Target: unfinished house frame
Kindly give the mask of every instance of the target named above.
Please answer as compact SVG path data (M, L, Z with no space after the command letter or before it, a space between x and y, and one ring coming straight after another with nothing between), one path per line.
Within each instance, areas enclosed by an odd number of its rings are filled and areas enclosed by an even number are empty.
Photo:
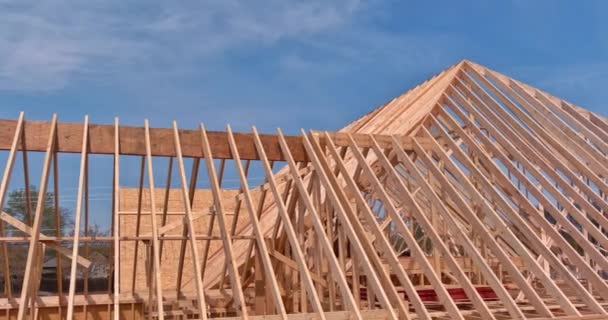
M4 291L0 303L0 319L438 319L607 319L608 223L608 121L600 116L475 63L462 61L336 132L303 131L298 135L245 133L207 131L202 123L198 129L161 128L121 126L118 117L113 125L59 122L55 115L50 122L29 121L21 114L17 120L0 120L0 147L7 156L0 186L0 209L6 203L9 186L19 167L25 188L26 220L5 212L1 213L0 238ZM93 236L80 226L89 222L91 165L97 158L112 159L102 175L111 176L111 205L104 213L112 226L110 234ZM44 210L45 197L50 187L58 198L57 185L66 174L75 182L74 233L61 235L58 222L54 231L40 230L46 215L59 219L57 199L54 212ZM97 241L108 244L108 283L104 291L79 288L78 278L87 277L91 262L87 246ZM50 253L57 257L57 292L40 292L44 259ZM23 279L16 285L11 250L27 251ZM58 171L58 154L72 154L80 159L68 170ZM29 182L34 154L39 154L40 182ZM120 183L126 175L138 175L139 184L128 188ZM39 187L38 199L30 199L29 184ZM236 185L227 188L225 177L230 170ZM124 169L126 158L136 159L138 164ZM4 233L9 226L20 233ZM264 178L253 183L252 174ZM61 272L68 265L69 276Z

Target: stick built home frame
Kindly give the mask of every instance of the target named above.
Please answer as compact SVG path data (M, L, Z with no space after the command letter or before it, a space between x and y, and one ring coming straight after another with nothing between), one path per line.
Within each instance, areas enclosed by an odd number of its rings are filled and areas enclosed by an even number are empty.
M87 118L81 123L26 121L22 113L17 120L0 120L0 148L8 154L0 186L0 206L4 205L18 154L23 160L23 176L28 180L28 153L43 152L37 206L31 208L27 222L3 212L0 233L4 294L0 301L0 319L141 319L529 319L607 319L608 223L608 120L579 107L469 61L462 61L336 132L303 132L298 136L286 136L279 130L270 136L252 133L212 132L205 129L151 128L146 120L143 127L91 124ZM58 153L74 153L80 156L76 194L75 226L88 219L89 155L102 155L113 160L112 208L108 213L113 221L111 235L94 237L82 232L61 236L41 232L44 198L50 176L58 184ZM77 291L77 273L90 267L86 246L93 241L109 242L110 274L106 292ZM39 292L44 252L56 252L57 259L69 265L69 286L51 294ZM7 257L16 242L28 249L24 275L18 292L13 292L11 262ZM141 159L139 187L130 191L121 187L121 160L135 156ZM223 188L225 171L230 169L238 179L238 190ZM253 165L265 179L260 185L250 182ZM3 234L8 225L23 232L25 236ZM197 188L197 178L206 176L207 190ZM157 167L159 157L168 161L168 170Z

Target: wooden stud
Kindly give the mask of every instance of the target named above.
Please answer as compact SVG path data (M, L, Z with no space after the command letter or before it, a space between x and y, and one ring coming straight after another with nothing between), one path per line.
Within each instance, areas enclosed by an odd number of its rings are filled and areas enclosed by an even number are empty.
M326 319L325 314L321 305L318 295L316 291L309 271L304 259L304 255L299 245L295 231L288 214L283 199L282 199L265 151L264 147L255 127L253 127L253 135L259 157L263 167L280 216L292 250L299 268L300 273L304 281L303 281L314 311L322 320Z
M155 195L155 190L153 164L150 144L149 123L147 119L145 121L145 134L146 154L148 178L149 193L151 216L152 242L152 268L156 299L158 317L160 320L164 320L164 310L163 297L162 282L159 251L160 249L158 237L158 228Z
M315 230L319 236L319 240L321 247L325 252L325 254L328 259L330 268L334 274L333 278L340 287L342 296L346 304L352 311L357 319L362 319L356 303L353 296L349 290L348 284L344 273L341 269L338 261L334 254L334 250L329 240L325 235L323 226L317 210L305 187L301 177L297 174L298 169L282 133L278 128L277 133L281 147L296 186L298 189L300 197L308 210Z
M179 169L184 208L185 212L185 218L192 258L197 295L197 301L201 319L206 320L207 318L207 305L205 300L204 289L202 278L202 270L200 265L201 261L196 240L196 234L192 220L192 207L190 199L190 193L185 172L185 168L181 151L181 145L179 133L176 121L173 122L174 132L174 142L176 157Z
M332 172L328 168L327 160L314 139L312 144L303 131L302 133L305 147L312 161L311 162L331 200L334 208L358 257L360 258L368 280L382 306L389 311L390 318L394 319L398 318L394 311L388 296L381 283L389 285L388 289L395 303L401 304L399 307L401 315L407 314L397 294L394 287L390 286L390 280L382 266L377 255L372 253L373 249L369 240L365 234L359 220L354 217L353 210L346 199L346 197L333 176L328 176L325 172ZM372 260L378 267L378 273L373 269ZM356 230L353 224L358 228Z
M193 203L196 190L196 183L197 183L200 160L198 157L193 160L189 185L188 192L189 190L188 197L190 205L191 205L190 210L192 210ZM183 220L181 224L183 227L182 235L184 239L181 241L180 248L180 253L178 263L178 270L183 270L185 258L187 237L189 232L188 226L183 223ZM207 241L203 250L203 259L201 269L201 277L204 277L210 241ZM177 275L176 296L179 300L181 294L183 274L180 273ZM207 233L208 237L211 237L215 218L214 214L210 209L211 218Z
M21 112L18 120L10 150L1 182L0 183L0 212L3 210L4 202L9 182L13 169L15 156L17 151L19 141L22 136L23 125L24 121L24 113ZM8 298L13 298L8 255L7 243L2 243L3 274L5 287L4 292ZM5 237L4 222L0 222L0 236Z
M369 166L365 164L363 156L357 148L356 143L353 139L351 142L351 149L359 161L365 175L375 184L377 192L381 195L385 208L388 212L391 219L401 234L404 238L410 249L412 254L423 266L424 273L438 293L439 298L449 312L452 318L462 318L461 314L454 302L449 295L445 287L441 282L441 278L433 269L429 260L424 253L403 221L394 204L391 202L390 197L382 187L382 185ZM388 160L380 148L375 142L372 136L372 148L378 159L385 169L390 172L391 167ZM408 296L414 294L408 292ZM437 247L441 246L436 244Z
M413 209L412 213L415 217L417 222L423 226L426 234L431 238L433 244L437 246L447 260L448 265L454 273L454 277L458 280L465 291L476 307L483 319L495 319L488 307L472 284L454 258L427 217L424 215L422 210L409 191L390 163L387 157L383 153L376 150L376 153L384 168L396 178L399 194L405 196ZM418 172L410 158L405 153L397 143L394 147L401 162L405 164L408 169L412 172ZM424 181L419 173L418 174L418 180Z
M539 238L534 236L536 232L534 231L525 224L518 213L509 214L512 210L510 206L498 195L494 198L498 200L502 210L508 215L512 221L516 223L516 226L522 230L528 229L525 235L534 238L527 244L536 250L545 253L543 256L548 259L552 259L551 265L559 272L570 282L583 298L596 310L601 310L596 301L581 287L579 282L570 273L570 271L563 267L561 262L553 257L553 253L543 245L538 245L543 243ZM548 228L542 227L557 243L561 243L560 246L570 258L577 260L581 258L578 255L564 240L543 217L537 221ZM480 114L476 114L479 121L489 129L496 138L503 142L505 147L507 147L512 151L518 150L513 146L509 147L508 143L486 118ZM598 275L581 265L583 272L593 279L599 279ZM524 200L523 202L530 212L537 212L537 209L532 206L529 202ZM486 185L486 190L493 190L484 178L479 180ZM497 175L498 181L505 180L502 175ZM498 149L494 149L496 155L501 155ZM502 186L508 186L506 180ZM501 170L494 165L496 171ZM468 110L472 112L476 112L472 109ZM481 172L477 176L482 177ZM513 195L518 195L514 191ZM519 147L523 147L522 143Z
M37 204L32 229L33 232L30 239L25 269L19 308L17 319L24 320L27 312L27 307L31 298L30 295L31 285L36 272L35 261L41 253L38 250L38 242L40 235L39 231L42 223L42 217L44 204L44 200L47 186L50 163L54 152L55 140L55 133L57 120L57 116L53 115L48 136L48 140L44 162L43 164Z
M173 168L173 157L169 157L168 164L166 183L163 205L163 209L161 221L161 225L159 229L159 234L161 234L160 230L161 230L166 226L167 222L167 218L169 202L170 193ZM162 264L162 254L164 245L164 241L161 240L160 243L159 256Z
M139 175L137 213L135 233L136 237L140 235L141 218L143 190L145 166L145 157L141 157L141 162ZM139 257L139 241L136 241L134 245L135 245L133 259L133 272L131 280L131 292L136 292L136 276Z
M114 182L113 180L114 202L113 212L115 221L113 234L114 240L114 275L113 310L114 320L119 320L120 316L120 258L120 217L119 213L120 207L120 174L120 153L119 120L117 116L115 119L114 146Z
M238 267L235 263L232 240L228 231L224 215L224 208L222 198L211 151L205 128L203 124L200 125L202 146L205 157L209 178L214 200L214 210L218 219L218 223L222 239L225 258L228 262L228 269L235 302L238 314L244 319L248 319L247 310L241 284Z
M549 293L553 295L560 303L564 309L570 313L578 313L567 298L548 275L528 253L519 240L495 213L493 209L482 199L480 194L473 191L469 193L475 194L480 203L484 205L486 212L492 216L497 224L503 226L504 230L501 236L506 237L513 248L517 251L520 256L524 257L534 271L535 275L540 278L546 288L550 288ZM579 284L559 262L554 268L559 272L565 275L566 281L573 285L578 294L594 308L599 307L591 295ZM474 129L482 141L493 151L495 156L499 156L506 162L506 158L501 151L494 147L490 140L482 134L479 129L466 120L469 127ZM489 163L489 160L464 132L452 122L453 126L471 147L481 154ZM459 175L461 179L466 185L468 181L464 177L461 171L455 166L451 165L452 171ZM467 190L473 190L470 186ZM471 166L472 170L477 170ZM512 152L517 149L511 149ZM508 146L503 144L507 148Z
M245 200L245 205L247 209L256 239L256 241L261 261L265 271L265 275L271 285L272 296L277 310L281 316L281 319L287 319L287 315L280 292L275 271L271 261L268 248L264 239L264 235L261 229L251 194L249 188L245 171L242 166L240 157L232 132L231 127L227 126L228 139L232 154L239 178L242 192L243 192Z
M74 298L76 286L76 280L77 262L75 258L78 254L80 246L79 242L81 223L82 202L84 187L85 172L87 159L87 149L89 136L88 127L88 116L85 116L84 121L84 127L82 139L82 149L80 161L80 166L76 204L76 209L74 221L74 238L72 246L72 258L70 270L70 278L68 302L67 319L73 319L74 315Z

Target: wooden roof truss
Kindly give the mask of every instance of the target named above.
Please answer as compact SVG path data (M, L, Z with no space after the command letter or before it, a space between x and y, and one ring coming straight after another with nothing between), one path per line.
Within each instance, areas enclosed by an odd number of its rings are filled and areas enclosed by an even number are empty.
M25 319L55 312L54 318L71 318L103 305L108 319L145 318L342 319L599 319L607 318L608 181L608 120L473 62L462 61L336 132L303 131L297 136L285 136L279 129L275 134L241 133L207 131L201 123L199 129L151 128L147 120L142 127L91 124L86 117L82 123L28 121L22 113L17 120L0 120L0 148L6 152L6 163L0 186L0 209L4 205L17 158L21 158L28 211L24 222L5 212L0 215L0 251L4 294L0 301L0 319ZM45 191L59 183L58 155L71 152L80 155L74 224L89 223L90 155L113 157L112 230L108 236L90 237L86 231L60 236L58 222L54 235L42 229ZM110 242L113 272L106 292L76 292L77 272L90 266L86 245L95 241ZM124 235L120 223L121 158L135 156L141 159L136 233ZM50 296L38 293L45 251L55 251L61 275L61 261L70 265L69 286ZM137 274L121 274L121 249L126 242L147 254L147 260L133 258L133 270L145 268L147 291L136 291ZM27 244L27 258L20 292L13 292L9 252L15 243ZM179 266L174 275L162 273L163 245L169 241L180 242ZM38 200L29 196L29 154L42 152ZM225 170L232 170L239 181L234 212L228 210L222 194ZM180 189L184 218L167 223L167 194L172 187ZM196 211L192 203L202 174L213 195L212 207ZM151 204L156 202L158 178L165 174L163 208L152 204L146 214L141 209L145 191ZM183 269L193 269L194 290L184 291ZM260 184L251 183L251 169L255 164L265 180ZM168 157L169 169L158 169L156 159ZM24 235L5 234L7 225L21 231ZM151 226L151 232L139 231L143 220ZM206 231L196 227L202 217L207 221ZM131 288L121 285L120 279L131 279ZM212 249L211 242L221 241L220 249ZM183 230L181 237L168 233L172 230ZM164 288L168 276L175 282ZM60 219L56 205L53 219ZM185 256L193 257L187 265Z

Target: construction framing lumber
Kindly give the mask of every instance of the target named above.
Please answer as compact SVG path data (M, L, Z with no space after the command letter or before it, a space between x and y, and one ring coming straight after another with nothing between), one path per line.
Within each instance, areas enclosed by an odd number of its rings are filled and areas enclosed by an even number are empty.
M146 155L145 134L145 127L120 126L117 134L113 125L106 125L90 124L88 129L91 136L96 137L89 144L89 154L106 154L111 155L115 153L114 146L115 134L119 135L120 155ZM77 123L57 122L56 127L56 151L62 153L80 153L80 138L83 133L83 124ZM25 121L22 128L26 133L24 143L28 151L46 151L46 133L50 130L51 123L42 121ZM172 140L173 133L171 129L161 128L150 128L149 134L151 142L150 153L154 156L176 156L176 151L172 144L164 143ZM179 129L182 146L182 157L204 158L201 148L201 138L198 130ZM227 132L207 131L210 148L213 155L216 159L233 159L228 143ZM256 150L252 134L234 132L234 138L242 160L259 160ZM18 124L17 120L0 119L0 150L10 150L11 142ZM281 161L285 160L280 150L278 139L275 135L260 134L260 139L267 151L268 159L272 161ZM301 139L296 136L285 136L289 147L296 161L308 161ZM338 143L345 143L344 133L337 132L332 134ZM356 135L364 144L370 137ZM410 138L404 137L404 144L409 145Z
M174 120L172 128L152 128L146 119L141 127L100 124L59 122L55 114L50 122L26 120L22 112L16 120L0 120L0 154L5 160L0 186L0 268L3 291L0 300L0 319L298 319L564 319L605 319L608 313L608 121L599 115L485 67L464 59L336 132L301 130L300 135L260 134L254 126L250 132L207 131L202 122L197 129L181 129ZM90 180L112 180L107 198L100 198ZM90 227L93 221L110 221L107 233L97 234ZM73 222L61 215L62 204L74 200ZM31 185L30 175L40 182ZM71 182L75 189L63 188Z
M74 223L74 237L72 247L72 257L78 256L80 245L79 240L81 229L82 203L84 190L84 186L87 164L88 131L88 117L85 117L84 122L84 126L82 142L80 166L76 209ZM67 318L72 320L74 311L74 298L75 294L77 263L76 259L71 260L70 277L68 301Z

